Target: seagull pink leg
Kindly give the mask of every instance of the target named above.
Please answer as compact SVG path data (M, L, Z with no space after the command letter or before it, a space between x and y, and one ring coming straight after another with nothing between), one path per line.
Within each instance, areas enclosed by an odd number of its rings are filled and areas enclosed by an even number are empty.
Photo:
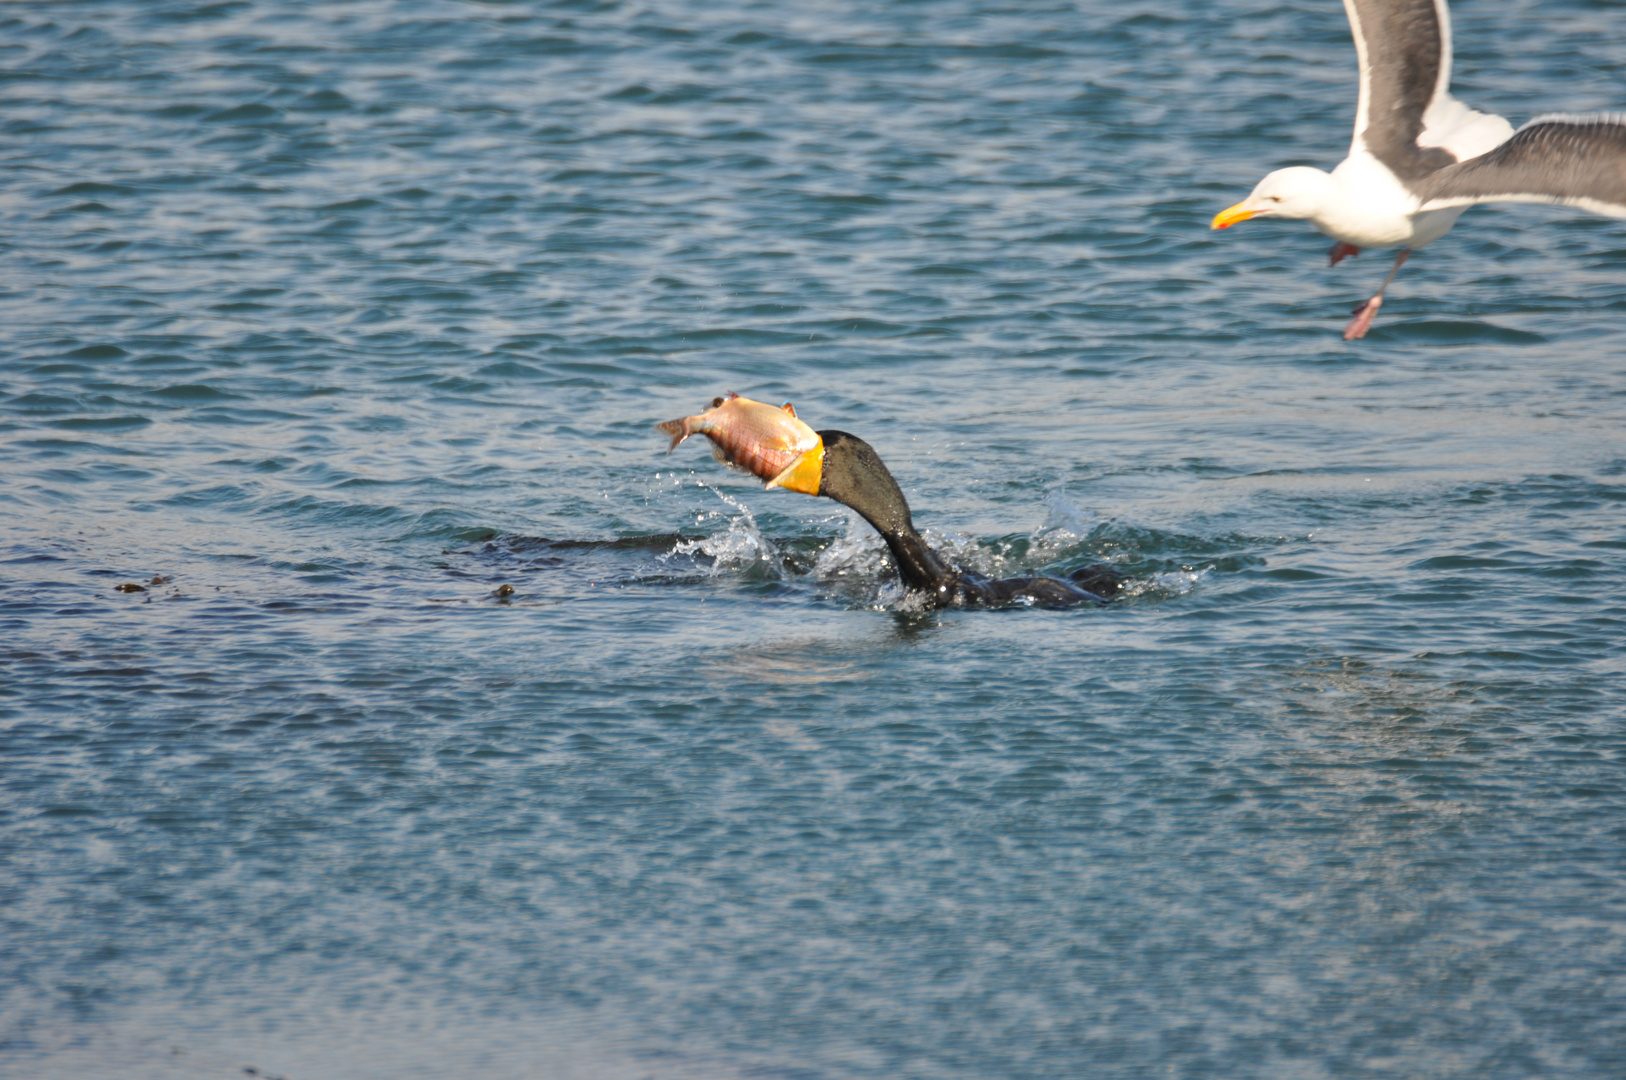
M1346 341L1359 339L1365 336L1375 316L1381 307L1384 292L1410 254L1410 248L1403 248L1398 254L1392 267L1376 294L1354 309L1355 318L1350 321L1344 331L1343 337Z
M1360 253L1361 249L1353 245L1338 241L1329 251L1329 266L1335 266L1345 258L1356 256Z

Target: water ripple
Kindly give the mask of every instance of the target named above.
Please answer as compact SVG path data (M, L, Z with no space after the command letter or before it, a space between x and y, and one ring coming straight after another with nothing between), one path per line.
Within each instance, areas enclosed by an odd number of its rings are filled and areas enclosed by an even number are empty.
M898 1077L1221 1075L1610 1076L1622 1041L1621 675L1626 616L1620 223L1549 207L1482 207L1408 265L1366 342L1338 339L1349 306L1382 277L1381 259L1325 267L1325 239L1286 224L1212 233L1207 220L1273 166L1342 157L1356 85L1339 5L767 5L178 2L94 3L0 12L0 267L0 928L0 1070L42 1077L236 1075ZM690 445L667 457L651 426L730 390L795 405L814 427L857 431L884 454L930 540L983 574L1056 573L1107 560L1131 579L1124 602L1080 611L929 612L899 589L874 532L840 508L730 475ZM1519 121L1552 109L1619 110L1626 39L1602 7L1564 0L1540 11L1458 3L1458 96Z

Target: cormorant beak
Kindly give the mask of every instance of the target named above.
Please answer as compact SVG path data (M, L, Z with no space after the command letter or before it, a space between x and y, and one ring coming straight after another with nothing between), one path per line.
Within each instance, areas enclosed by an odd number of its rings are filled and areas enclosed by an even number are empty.
M1211 228L1215 230L1224 229L1255 216L1258 211L1248 208L1248 200L1244 201L1222 211L1213 218Z
M782 472L766 483L766 490L778 487L814 496L820 493L824 452L822 437L813 449L806 452Z

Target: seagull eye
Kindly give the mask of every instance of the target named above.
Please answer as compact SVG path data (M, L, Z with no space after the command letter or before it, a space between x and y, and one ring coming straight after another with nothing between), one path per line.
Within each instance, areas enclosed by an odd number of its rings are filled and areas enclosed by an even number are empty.
M1278 196L1268 196L1269 200L1275 203L1279 203L1283 200Z

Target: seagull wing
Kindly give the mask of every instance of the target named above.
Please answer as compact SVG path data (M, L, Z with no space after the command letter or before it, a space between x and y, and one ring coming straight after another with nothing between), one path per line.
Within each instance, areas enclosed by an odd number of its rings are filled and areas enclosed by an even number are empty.
M1532 119L1508 140L1481 156L1441 169L1416 185L1424 210L1491 202L1538 202L1571 205L1614 217L1626 217L1626 116L1606 115L1581 116L1553 115Z
M1360 85L1352 155L1368 151L1409 187L1436 170L1484 153L1506 140L1514 130L1503 118L1475 111L1449 96L1452 52L1450 17L1445 0L1344 0L1358 54Z

